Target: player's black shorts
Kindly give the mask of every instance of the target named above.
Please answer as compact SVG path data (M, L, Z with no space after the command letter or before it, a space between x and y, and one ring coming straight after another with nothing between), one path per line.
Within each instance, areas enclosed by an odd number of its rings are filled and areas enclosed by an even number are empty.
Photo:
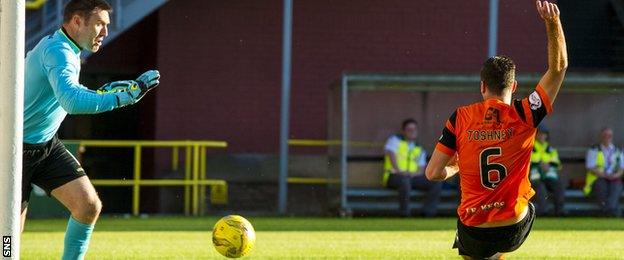
M474 258L486 258L498 253L511 252L516 250L521 246L528 236L535 218L535 209L532 203L528 203L529 211L523 220L513 225L500 227L484 228L473 227L464 225L461 221L457 220L457 233L453 248L457 248L460 255L470 256Z
M31 184L35 184L44 190L49 196L51 191L73 180L86 175L83 169L75 158L56 137L47 142L38 144L23 144L23 164L22 187L22 202L28 202L32 188Z

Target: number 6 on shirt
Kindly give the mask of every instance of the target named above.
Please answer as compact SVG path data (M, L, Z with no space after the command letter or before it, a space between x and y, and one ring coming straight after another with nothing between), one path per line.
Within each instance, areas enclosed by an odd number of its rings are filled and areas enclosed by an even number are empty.
M480 170L481 182L483 186L489 189L493 189L505 178L507 174L507 170L505 166L501 164L497 163L490 163L489 161L490 157L502 155L502 149L499 147L491 147L483 150L480 154Z

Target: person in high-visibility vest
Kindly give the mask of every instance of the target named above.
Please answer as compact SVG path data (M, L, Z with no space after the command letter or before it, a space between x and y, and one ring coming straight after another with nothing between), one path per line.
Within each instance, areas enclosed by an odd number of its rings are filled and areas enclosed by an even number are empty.
M563 184L559 179L558 172L561 168L561 163L558 155L558 151L550 145L548 141L549 137L549 130L544 126L540 126L537 133L532 154L531 153L530 181L536 192L536 194L533 198L536 204L536 211L538 215L544 215L547 211L547 201L549 193L553 197L554 207L554 214L557 216L567 215L564 209L564 194L565 188Z
M419 145L416 142L418 135L418 124L416 120L412 119L405 119L402 124L402 133L390 136L385 145L384 173L383 174L382 184L389 188L397 189L399 193L399 210L402 215L406 217L411 216L411 211L409 206L410 198L409 194L412 189L421 189L427 192L424 204L422 210L422 214L426 217L434 217L437 213L437 206L439 202L442 183L432 182L426 179L424 172L426 165L426 151Z
M624 171L624 156L621 150L613 144L613 131L609 128L605 128L601 130L600 139L600 143L592 146L588 151L586 157L586 167L587 169L586 182L584 189L585 194L595 196L604 213L609 216L618 217L622 214L619 205L619 200L623 189L622 178Z

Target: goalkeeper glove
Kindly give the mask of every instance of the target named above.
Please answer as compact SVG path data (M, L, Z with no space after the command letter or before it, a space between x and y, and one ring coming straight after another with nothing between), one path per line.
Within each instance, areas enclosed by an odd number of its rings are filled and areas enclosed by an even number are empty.
M156 87L159 83L160 74L158 70L150 70L145 72L136 79L136 81L139 85L142 91L138 97L137 99L141 99L148 91Z
M96 92L99 94L114 94L117 98L118 103L118 107L121 107L134 104L139 101L142 91L137 82L133 80L125 80L121 81L117 81L108 83L99 88Z

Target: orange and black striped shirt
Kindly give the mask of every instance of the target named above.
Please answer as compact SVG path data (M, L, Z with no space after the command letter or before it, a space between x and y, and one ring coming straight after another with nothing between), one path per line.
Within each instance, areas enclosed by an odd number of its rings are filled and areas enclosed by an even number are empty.
M538 85L535 90L527 97L521 100L515 100L509 105L497 99L491 99L458 108L447 121L445 127L437 145L436 149L450 156L457 153L458 157L461 195L461 202L457 212L462 223L469 226L477 226L484 223L506 220L521 214L530 199L535 193L528 178L530 160L536 128L543 119L552 109L550 101L542 87Z

